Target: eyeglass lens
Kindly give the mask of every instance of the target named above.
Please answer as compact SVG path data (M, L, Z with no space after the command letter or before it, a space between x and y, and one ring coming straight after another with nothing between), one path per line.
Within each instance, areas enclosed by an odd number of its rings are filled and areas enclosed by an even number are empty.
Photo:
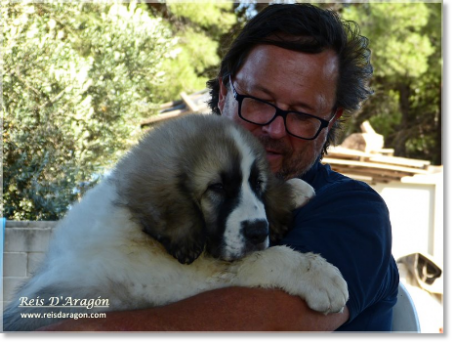
M245 119L256 124L266 124L270 122L278 111L274 106L256 99L246 97L242 99L241 110L241 116ZM304 138L313 138L317 133L322 125L321 121L316 118L301 113L293 112L289 112L286 117L285 123L287 130L292 134Z

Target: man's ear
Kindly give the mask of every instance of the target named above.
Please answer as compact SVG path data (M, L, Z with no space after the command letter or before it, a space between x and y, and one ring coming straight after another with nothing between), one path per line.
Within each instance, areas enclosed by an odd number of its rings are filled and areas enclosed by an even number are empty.
M335 112L334 117L329 126L329 129L331 129L331 128L337 120L339 120L343 113L344 109L340 107L338 107Z
M218 107L222 115L222 113L225 105L227 94L227 87L224 85L222 77L220 77L218 78L219 82L219 90L218 103Z

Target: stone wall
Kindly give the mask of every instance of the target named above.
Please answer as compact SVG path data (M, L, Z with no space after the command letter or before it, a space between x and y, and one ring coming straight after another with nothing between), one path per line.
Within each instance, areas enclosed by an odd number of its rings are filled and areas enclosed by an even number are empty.
M3 302L6 303L11 300L17 287L26 282L42 260L48 248L50 238L56 222L52 221L6 221L4 241L3 268Z

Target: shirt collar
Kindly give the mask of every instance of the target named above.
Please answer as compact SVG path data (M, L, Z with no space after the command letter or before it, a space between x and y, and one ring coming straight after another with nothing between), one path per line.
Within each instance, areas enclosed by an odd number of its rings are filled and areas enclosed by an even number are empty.
M301 180L302 179L311 185L314 184L315 179L319 173L319 169L323 166L320 161L320 159L317 159L317 160L309 170L301 176Z

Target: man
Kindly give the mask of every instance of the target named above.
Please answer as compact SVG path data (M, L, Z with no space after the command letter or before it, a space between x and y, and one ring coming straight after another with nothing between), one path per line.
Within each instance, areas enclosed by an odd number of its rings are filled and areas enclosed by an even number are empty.
M349 286L350 298L343 313L324 315L310 310L302 299L277 290L268 290L256 288L228 288L209 291L164 307L126 312L113 312L105 319L56 324L46 329L119 330L251 330L295 330L330 331L334 330L363 331L386 331L391 329L392 308L396 301L398 278L396 265L391 255L391 232L387 208L380 196L365 184L347 178L320 164L320 158L332 141L341 116L345 112L355 110L370 93L365 84L372 73L366 39L358 34L357 30L342 23L334 13L308 5L271 5L249 22L224 58L218 78L209 82L212 93L211 108L218 114L228 117L244 126L263 143L273 172L282 178L302 177L316 189L317 195L308 205L295 211L293 227L281 243L303 252L317 252L340 269Z

